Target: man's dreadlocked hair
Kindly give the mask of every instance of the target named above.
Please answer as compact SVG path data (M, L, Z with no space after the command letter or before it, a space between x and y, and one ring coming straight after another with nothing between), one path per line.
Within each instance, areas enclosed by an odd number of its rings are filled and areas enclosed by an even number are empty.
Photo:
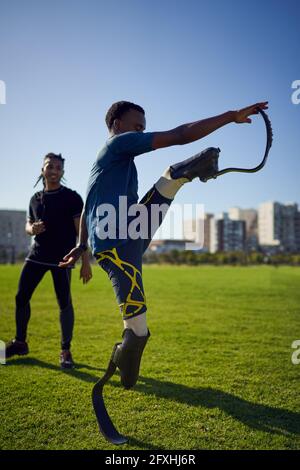
M44 163L47 159L51 159L54 158L62 162L62 166L64 166L65 159L64 158L63 159L61 154L49 153L44 157ZM41 179L43 182L43 186L45 186L45 180L43 174L41 173L38 178L34 186L35 188L40 181ZM62 181L65 182L64 176L63 178L62 176Z
M113 104L112 105L107 112L105 119L106 124L109 130L111 130L113 123L115 119L120 119L125 113L131 109L133 109L144 114L145 116L145 112L144 109L140 106L131 102L125 101L120 101Z

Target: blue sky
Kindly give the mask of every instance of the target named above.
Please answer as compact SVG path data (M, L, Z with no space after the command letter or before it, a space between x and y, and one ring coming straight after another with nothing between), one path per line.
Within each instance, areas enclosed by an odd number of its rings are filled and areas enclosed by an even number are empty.
M150 2L131 0L109 2L102 0L70 0L34 1L0 0L0 79L6 83L6 105L0 105L0 154L2 173L0 208L26 209L45 154L51 151L62 153L66 159L65 172L68 186L77 190L84 198L90 168L107 136L104 117L109 106L115 101L124 99L136 102L146 109L147 131L165 130L190 121L197 120L264 100L269 100L269 113L274 131L274 142L267 165L263 171L252 175L230 174L205 184L195 181L183 188L175 200L180 203L204 203L206 211L219 212L232 206L255 207L262 201L300 202L299 178L300 170L299 132L300 105L291 104L292 82L300 78L300 15L300 2L272 0L245 2L238 1L154 0ZM242 165L255 166L262 156L265 144L264 121L255 116L252 125L231 124L200 141L188 145L164 149L136 158L139 175L139 195L143 195L159 177L166 166L190 156L208 146L219 146L221 150L220 167Z

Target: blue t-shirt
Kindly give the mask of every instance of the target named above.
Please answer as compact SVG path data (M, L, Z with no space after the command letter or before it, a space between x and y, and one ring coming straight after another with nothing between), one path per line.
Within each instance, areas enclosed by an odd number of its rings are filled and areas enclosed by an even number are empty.
M136 204L138 200L138 185L137 172L134 160L136 156L153 150L152 145L153 133L133 132L128 132L111 137L107 142L99 153L91 171L88 186L85 207L85 214L90 243L93 254L118 246L126 241L123 229L119 232L119 196L126 196L121 203L123 210L120 214L124 214L124 202L127 201L127 207L132 204Z

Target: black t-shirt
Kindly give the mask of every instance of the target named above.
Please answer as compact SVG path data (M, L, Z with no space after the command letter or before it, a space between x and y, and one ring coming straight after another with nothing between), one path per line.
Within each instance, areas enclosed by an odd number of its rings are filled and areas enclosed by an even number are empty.
M28 217L28 221L32 223L41 220L43 221L46 229L43 233L35 236L34 242L26 259L44 264L57 265L63 258L76 244L76 231L73 218L80 217L83 206L83 202L81 196L71 189L61 186L58 190L50 191L40 191L34 194L30 201Z

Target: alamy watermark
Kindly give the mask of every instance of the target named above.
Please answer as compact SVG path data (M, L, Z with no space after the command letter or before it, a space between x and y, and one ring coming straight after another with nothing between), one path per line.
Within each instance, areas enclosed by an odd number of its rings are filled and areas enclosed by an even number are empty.
M0 341L0 364L6 364L6 360L5 347L5 342L1 340Z
M6 104L6 85L4 81L0 80L0 105L2 104Z
M297 349L293 352L291 359L292 363L295 365L296 365L300 364L300 340L294 340L291 346L293 349Z
M101 240L129 239L134 240L141 239L145 240L153 238L156 232L159 238L171 240L186 240L185 247L186 250L199 250L203 248L204 242L204 204L173 204L170 206L167 204L151 204L148 206L140 203L132 204L128 204L127 196L119 196L119 204L117 208L111 204L105 203L98 206L96 210L96 214L97 220L95 228L96 236ZM186 221L189 218L197 221L192 228L191 226L187 235L185 230Z
M297 105L300 104L300 80L294 80L292 83L291 88L295 90L292 94L291 96L291 100L293 104Z

